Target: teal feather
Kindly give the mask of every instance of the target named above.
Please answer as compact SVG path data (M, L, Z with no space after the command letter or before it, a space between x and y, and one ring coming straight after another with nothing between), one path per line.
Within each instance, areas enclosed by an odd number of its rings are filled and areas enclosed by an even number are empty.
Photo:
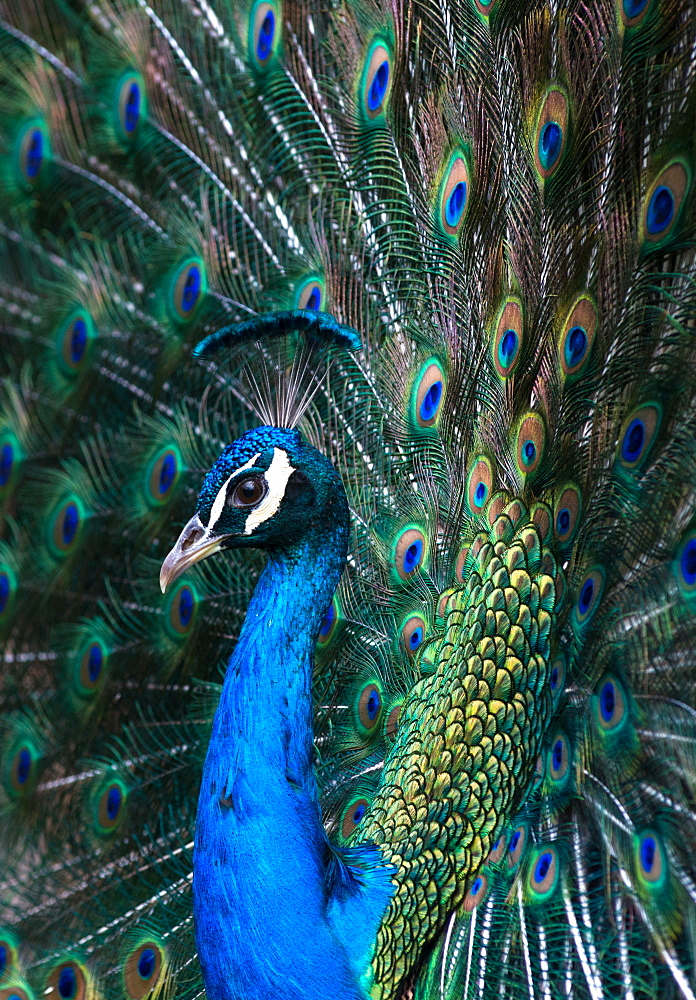
M370 996L378 1000L696 997L696 647L694 142L696 109L693 11L688 0L601 0L597 4L356 0L336 3L0 0L0 642L0 1000L199 997L205 994L194 920L194 842L201 775L230 654L251 642L245 615L265 562L251 547L215 554L160 593L158 573L222 450L260 422L298 428L341 474L352 517L346 566L302 624L318 633L312 666L313 774L324 827L308 825L321 858L333 950L311 977L312 941L292 940L286 996ZM241 887L248 904L240 940L263 934L270 971L291 926L286 908L318 889L308 878L293 898L283 877ZM249 971L259 954L249 945L223 990L208 979L209 998L270 996ZM274 718L259 705L258 733L274 732Z

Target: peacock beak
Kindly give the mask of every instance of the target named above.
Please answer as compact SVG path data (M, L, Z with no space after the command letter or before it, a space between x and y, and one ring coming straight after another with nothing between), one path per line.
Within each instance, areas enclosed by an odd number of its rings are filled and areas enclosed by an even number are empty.
M185 526L175 544L164 560L160 572L160 586L163 594L169 584L175 580L194 564L206 558L220 549L228 534L214 535L206 528L196 513Z

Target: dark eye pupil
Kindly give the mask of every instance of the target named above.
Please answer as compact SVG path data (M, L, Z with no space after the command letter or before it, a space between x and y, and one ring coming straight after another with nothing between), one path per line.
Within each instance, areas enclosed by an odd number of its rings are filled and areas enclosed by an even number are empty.
M234 502L238 505L245 506L255 504L262 498L264 491L262 483L257 479L247 479L238 484L234 492Z

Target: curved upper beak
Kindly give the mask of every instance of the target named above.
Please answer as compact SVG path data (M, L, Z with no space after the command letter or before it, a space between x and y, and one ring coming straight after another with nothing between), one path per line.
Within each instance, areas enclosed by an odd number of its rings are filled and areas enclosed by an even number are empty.
M167 586L181 575L192 565L204 559L220 549L224 541L229 535L211 535L196 513L186 524L174 546L165 558L160 571L160 586L163 594L166 590Z

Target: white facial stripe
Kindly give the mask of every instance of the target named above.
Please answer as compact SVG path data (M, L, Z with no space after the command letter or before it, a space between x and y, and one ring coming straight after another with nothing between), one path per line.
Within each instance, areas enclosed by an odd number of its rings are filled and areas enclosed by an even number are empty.
M261 524L268 520L276 514L280 506L290 477L296 469L290 465L286 451L278 448L274 448L273 460L264 475L268 485L268 492L258 507L251 511L247 519L245 527L245 534L249 535Z
M240 473L240 472L253 467L261 453L257 453L247 462L232 473L225 482L219 491L212 506L209 522L206 531L206 535L212 531L222 512L225 505L227 488L232 478Z

